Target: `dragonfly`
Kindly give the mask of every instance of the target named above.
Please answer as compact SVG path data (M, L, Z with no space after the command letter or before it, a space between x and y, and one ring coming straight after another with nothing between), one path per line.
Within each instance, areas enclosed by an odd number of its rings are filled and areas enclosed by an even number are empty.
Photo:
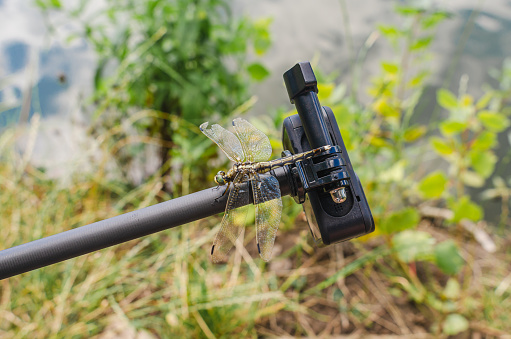
M255 207L255 219L257 248L262 259L266 262L270 260L282 213L282 205L281 194L278 180L268 172L275 168L290 165L329 150L332 146L325 146L309 151L274 160L268 161L273 151L268 136L242 118L235 118L232 123L235 134L216 124L211 125L207 122L200 125L200 130L219 147L234 164L227 172L219 171L215 177L215 182L219 185L227 184L228 197L225 212L221 223L221 227L214 240L211 252L213 262L225 262L228 258L228 254L243 231L245 227L250 198L250 184L253 197L253 203Z

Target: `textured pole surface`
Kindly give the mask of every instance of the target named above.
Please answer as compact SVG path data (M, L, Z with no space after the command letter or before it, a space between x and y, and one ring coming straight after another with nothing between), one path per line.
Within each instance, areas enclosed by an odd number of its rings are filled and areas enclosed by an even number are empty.
M217 188L211 188L178 198L94 223L14 247L0 251L0 280L9 277L94 251L187 223L222 212L226 205L227 194L221 196L225 189L225 185Z

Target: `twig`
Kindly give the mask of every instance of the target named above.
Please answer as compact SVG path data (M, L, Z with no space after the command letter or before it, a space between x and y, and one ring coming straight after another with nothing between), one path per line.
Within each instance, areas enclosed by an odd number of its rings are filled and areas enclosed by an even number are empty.
M500 297L509 287L511 284L511 272L509 275L505 277L495 290L495 294Z
M493 328L487 326L481 323L477 322L471 322L470 324L470 328L476 331L484 333L490 336L494 336L498 337L502 339L511 339L511 335L503 331Z
M366 277L358 272L355 272L355 275L363 284L364 282L368 289L373 295L381 306L386 309L389 314L397 325L396 327L400 333L397 333L395 330L381 324L379 324L383 326L397 334L411 334L410 330L404 321L402 315L391 300L388 300L387 295L381 292L388 290L387 288L381 284L381 282L375 279L370 279Z
M205 335L209 338L207 339L213 339L217 337L211 332L211 331L204 320L201 316L197 311L193 311L191 312L194 317Z
M483 249L489 253L494 253L497 249L495 243L488 234L482 228L486 225L482 220L476 224L468 219L463 219L458 223L464 230L472 234L475 240L481 245ZM422 206L418 208L423 217L427 217L438 218L448 220L454 218L454 212L448 209L440 208L429 206Z

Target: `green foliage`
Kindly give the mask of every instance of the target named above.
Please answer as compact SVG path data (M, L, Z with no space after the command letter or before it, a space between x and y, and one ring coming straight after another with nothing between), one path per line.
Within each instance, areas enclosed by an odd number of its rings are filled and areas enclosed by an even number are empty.
M443 292L443 297L447 299L455 300L459 298L461 294L461 287L459 283L456 279L452 278L450 278L447 282ZM455 273L459 272L455 270L456 266L452 265L450 265L454 272ZM447 253L442 253L442 255L446 255L451 254L448 250ZM443 244L438 244L437 249L442 245ZM457 267L461 268L462 265L461 265ZM460 256L458 255L460 254L456 253L454 254Z
M376 234L382 236L391 253L387 275L419 306L423 314L434 314L432 323L438 334L455 334L466 331L470 317L474 317L463 304L462 296L468 293L466 283L460 283L464 271L470 263L461 256L462 223L476 223L483 218L483 209L467 195L467 187L482 187L495 171L498 161L495 151L499 144L499 135L510 125L509 114L505 109L504 102L511 92L511 61L504 64L508 76L502 76L500 72L493 72L499 83L498 88L484 87L482 98L474 98L466 92L468 78L462 77L457 95L444 87L436 92L437 103L446 117L427 126L418 123L416 117L424 107L419 106L428 80L430 55L427 51L434 38L434 28L450 15L442 11L417 7L403 7L396 10L406 18L401 26L379 25L379 31L396 51L395 59L381 61L381 74L373 78L368 92L371 103L363 106L357 98L358 88L335 83L320 74L319 96L322 104L332 108L339 124L343 138L364 188L376 223ZM419 204L444 208L452 218L444 221L450 228L446 231L458 240L440 241L425 229L415 229L421 219ZM500 182L499 189L489 190L486 196L510 198ZM439 286L436 275L450 277L445 287ZM420 264L427 273L419 278L415 268Z
M495 112L487 111L482 111L478 113L477 118L490 132L501 132L505 130L510 124L509 119L503 114Z
M264 80L269 74L269 72L264 66L259 63L251 63L247 68L248 72L250 73L251 77L258 81Z
M402 210L390 213L392 214L384 219L380 226L380 232L386 234L403 231L411 228L416 227L420 219L419 214L416 209L410 207Z
M453 93L446 89L439 89L437 93L437 100L438 104L444 108L449 110L453 110L458 108L458 101L456 97Z
M422 260L430 257L433 252L435 240L429 233L420 231L408 230L397 234L392 239L392 245L399 259L400 260L406 263Z
M469 324L466 318L459 314L449 314L446 319L443 325L443 333L447 335L455 335L461 332L465 331L469 328Z
M258 55L264 54L271 44L269 30L271 19L252 20L245 17L237 18L232 15L227 0L199 0L191 2L184 0L147 0L141 1L117 0L106 3L107 8L93 20L87 19L87 2L82 2L79 10L70 9L68 14L84 23L83 35L96 51L99 58L95 79L96 125L91 129L97 135L120 124L137 111L147 109L168 114L165 118L146 118L135 121L130 131L118 135L118 139L129 138L145 141L128 143L115 154L122 168L128 168L127 164L143 162L146 143L156 145L161 167L179 169L179 164L186 162L190 168L182 168L180 175L168 170L163 172L165 183L170 179L174 187L171 191L182 189L182 176L188 176L194 189L204 182L206 173L198 164L207 154L194 152L194 158L188 153L184 159L185 151L196 147L205 150L200 144L202 139L183 137L183 129L195 128L201 123L210 119L220 122L248 99L247 90L250 79L262 82L270 73L260 62L246 63L246 56L252 47Z
M449 116L447 120L440 123L439 128L442 136L434 136L430 138L430 142L436 152L449 162L451 179L457 189L457 197L459 198L465 194L463 186L480 187L484 185L486 179L492 175L498 160L494 150L498 145L497 135L505 130L510 124L509 118L503 112L499 112L502 106L503 92L490 88L485 88L485 92L481 99L474 103L474 98L464 92L465 85L460 81L460 93L458 97L446 89L440 89L437 93L437 100L439 105L448 111Z
M376 224L376 235L381 235L390 254L386 255L387 266L383 269L389 280L397 284L418 307L424 315L429 314L433 329L438 335L460 333L467 329L468 319L477 318L472 311L479 308L462 297L468 294L468 283L462 283L465 270L470 270L470 260L465 261L464 245L458 240L463 237L461 224L476 223L483 218L483 209L466 194L467 187L481 187L494 172L498 161L495 151L500 135L510 123L503 104L510 93L499 89L511 84L506 78L500 77L501 84L498 89L484 86L482 98L477 99L466 93L466 78L461 79L458 95L447 89L438 89L436 96L438 104L447 117L439 122L426 126L418 123L416 117L423 108L419 106L428 80L430 55L426 51L433 41L434 28L448 16L445 12L428 9L408 7L398 11L407 18L401 27L380 25L379 29L398 54L394 60L381 61L381 75L374 77L368 91L371 101L369 105L362 105L357 97L356 79L352 87L335 83L332 79L318 72L318 95L322 104L331 107L339 124L342 136L365 190ZM448 227L446 232L456 240L441 241L426 228L417 228L422 217L419 208L420 204L444 207L452 218L444 220ZM506 190L488 191L488 196L507 196ZM296 112L280 112L276 120L277 127L286 116ZM437 279L442 275L448 282L442 287ZM344 277L344 270L339 270L338 278ZM418 274L419 264L425 272Z
M450 202L450 206L454 213L452 220L452 222L458 222L465 218L474 221L479 221L483 215L483 211L481 207L471 201L469 196L463 196L458 200L454 200Z
M454 150L454 145L445 140L439 137L432 137L430 140L431 144L433 148L438 154L446 156L454 153L455 149Z
M497 156L493 152L489 151L482 151L479 150L475 151L469 151L470 163L471 167L483 178L487 178L493 173L495 165L497 161Z
M36 5L43 9L60 9L62 6L61 2L58 0L35 0Z
M435 261L437 265L441 270L447 274L453 275L458 273L463 267L465 263L462 257L460 256L459 251L455 243L451 240L447 240L439 244L435 248L434 253L435 257ZM446 293L452 296L452 291ZM451 284L455 284L452 281ZM449 286L445 288L447 290ZM452 289L452 285L450 288Z
M440 171L436 171L431 173L422 179L419 185L419 190L423 198L427 199L431 199L440 198L445 190L448 180L444 173Z

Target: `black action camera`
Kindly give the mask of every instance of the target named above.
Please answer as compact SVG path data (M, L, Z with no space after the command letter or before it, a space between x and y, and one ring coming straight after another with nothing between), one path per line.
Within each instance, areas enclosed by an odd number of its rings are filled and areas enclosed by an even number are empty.
M291 169L294 182L292 194L296 202L303 204L311 232L317 246L327 245L361 236L373 232L375 228L373 218L361 184L352 166L334 115L331 109L320 105L317 95L317 82L309 62L303 62L297 64L283 75L291 102L295 104L298 114L285 119L283 129L283 155L296 154L326 145L333 146L329 152L325 152L321 156L310 158L298 163Z

